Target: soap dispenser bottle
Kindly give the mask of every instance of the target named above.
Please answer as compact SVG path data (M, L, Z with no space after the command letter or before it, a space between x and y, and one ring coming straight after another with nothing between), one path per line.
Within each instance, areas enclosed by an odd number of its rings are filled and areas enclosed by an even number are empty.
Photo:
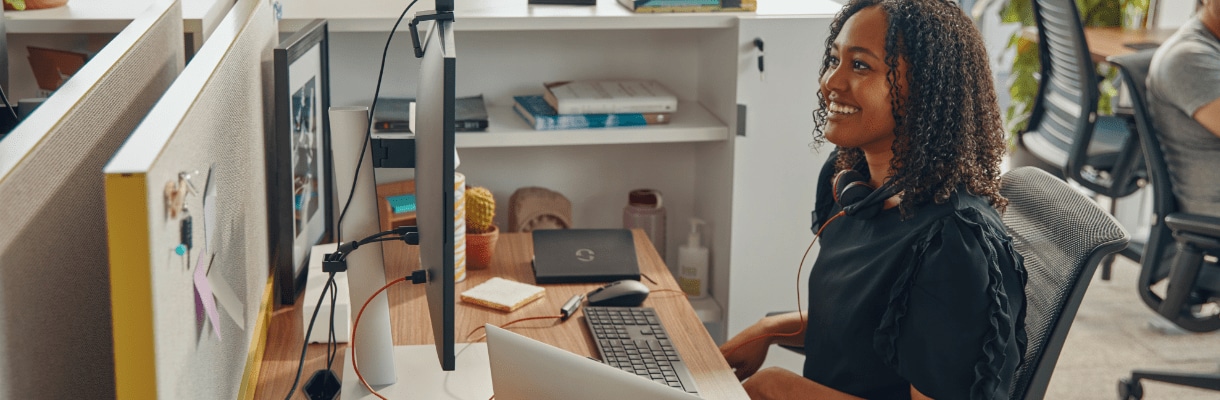
M706 224L703 220L696 218L691 218L691 227L687 243L680 247L678 263L679 271L679 284L682 290L691 298L702 298L707 296L709 261L709 250L701 245L701 236L699 226Z

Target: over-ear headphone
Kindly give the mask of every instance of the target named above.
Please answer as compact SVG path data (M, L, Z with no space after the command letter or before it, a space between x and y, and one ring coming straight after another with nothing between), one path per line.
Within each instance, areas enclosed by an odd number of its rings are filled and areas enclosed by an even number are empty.
M895 195L900 191L889 180L879 188L874 188L862 174L855 170L849 169L838 173L833 180L834 194L835 201L841 206L845 215L865 219L873 218L883 209L885 200Z

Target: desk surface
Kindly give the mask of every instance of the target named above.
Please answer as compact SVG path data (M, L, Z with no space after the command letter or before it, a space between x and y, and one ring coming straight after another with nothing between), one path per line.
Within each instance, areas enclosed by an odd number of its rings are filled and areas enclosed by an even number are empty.
M1098 27L1087 27L1084 34L1094 63L1104 62L1108 57L1129 54L1139 50L1125 46L1131 43L1154 43L1158 45L1168 39L1177 30L1173 29L1132 30L1113 27L1104 28Z
M743 399L747 396L684 296L673 292L654 292L642 306L654 307L696 380L704 399ZM261 369L258 377L256 399L282 398L292 383L300 355L302 340L301 308L299 298L297 305L280 308L274 313ZM456 329L457 342L467 342L466 336L473 329L487 322L499 325L523 317L553 315L568 298L577 293L587 293L602 284L545 284L546 296L512 313L505 313L457 302ZM395 345L433 344L431 327L427 322L427 307L423 287L399 284L388 290L394 341ZM501 234L492 267L484 270L468 270L468 279L455 285L457 294L496 276L532 284L532 237L528 234ZM581 355L592 356L597 352L582 315L563 322L548 320L527 321L511 325L510 330ZM678 290L678 285L644 234L635 230L634 235L641 271L660 285L645 282L650 286ZM405 276L409 269L406 260L417 259L416 248L395 242L385 245L386 263L387 279ZM325 344L310 345L301 379L302 383L315 371L325 367ZM348 356L338 358L333 368L340 375ZM305 399L298 387L297 399Z
M1085 27L1084 32L1093 63L1104 62L1107 57L1128 54L1138 51L1125 45L1132 43L1154 43L1158 45L1168 39L1177 30L1173 29L1127 29L1116 27ZM1023 28L1021 32L1022 37L1033 42L1038 42L1037 28L1031 26Z

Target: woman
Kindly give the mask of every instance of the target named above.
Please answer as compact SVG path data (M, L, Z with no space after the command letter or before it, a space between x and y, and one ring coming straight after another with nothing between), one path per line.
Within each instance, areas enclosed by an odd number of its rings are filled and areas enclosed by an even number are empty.
M977 30L956 4L946 0L853 0L833 21L820 77L819 108L815 113L815 142L830 141L839 149L824 168L819 184L814 229L820 231L821 249L810 273L808 312L763 318L720 348L753 399L919 398L954 399L1005 399L1024 351L1025 272L998 215L1008 203L999 193L1000 160L1005 144L985 51ZM770 343L805 346L804 377L776 367L758 371Z

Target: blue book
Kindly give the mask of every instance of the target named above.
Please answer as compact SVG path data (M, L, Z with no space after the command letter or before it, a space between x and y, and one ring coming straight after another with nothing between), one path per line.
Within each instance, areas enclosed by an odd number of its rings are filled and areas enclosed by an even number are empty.
M547 103L542 95L532 95L530 96L515 96L514 110L532 127L537 130L553 130L595 128L640 126L656 124L667 124L671 118L671 113L632 113L610 114L559 114Z

